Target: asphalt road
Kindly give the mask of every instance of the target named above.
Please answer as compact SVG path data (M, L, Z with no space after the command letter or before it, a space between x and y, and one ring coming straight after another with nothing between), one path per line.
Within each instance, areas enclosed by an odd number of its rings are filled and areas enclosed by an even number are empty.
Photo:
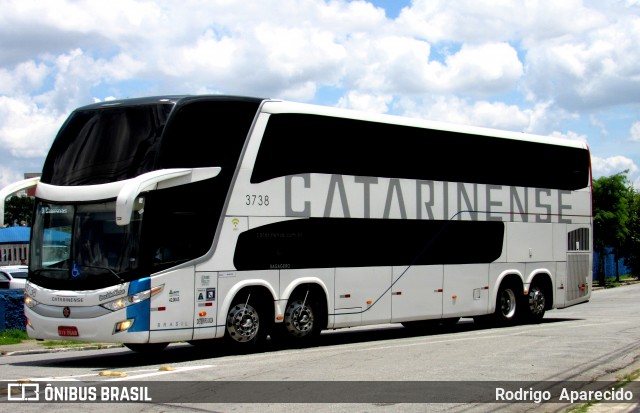
M277 390L268 386L261 388L251 381L273 381L285 385L290 382L307 384L296 388L295 400L323 400L323 391L339 391L343 381L363 384L369 381L434 382L457 382L447 392L464 394L474 389L466 382L489 381L525 381L543 387L550 382L610 380L640 367L640 284L593 293L590 303L548 312L541 324L499 328L482 328L465 318L454 326L421 333L411 332L397 324L323 332L318 346L302 349L284 349L270 344L261 353L239 354L216 348L215 343L203 348L176 343L157 355L142 356L123 348L52 354L0 357L0 381L24 379L49 381L58 380L111 383L170 382L177 386L182 382L217 382L225 383L248 382L235 389L233 403L180 403L180 397L171 402L154 402L142 404L118 404L118 412L210 411L221 412L307 412L464 411L553 411L564 407L556 404L522 403L518 404L450 403L425 404L405 403L395 400L354 403L329 403L245 404L240 402L261 397L261 392L273 394ZM114 404L81 404L48 404L47 410L53 412L113 412ZM20 404L20 411L41 411L43 404ZM187 401L198 400L197 383L193 387ZM0 403L0 411L14 411L15 405ZM343 389L345 401L349 401L349 389ZM377 392L382 388L378 383L370 390Z

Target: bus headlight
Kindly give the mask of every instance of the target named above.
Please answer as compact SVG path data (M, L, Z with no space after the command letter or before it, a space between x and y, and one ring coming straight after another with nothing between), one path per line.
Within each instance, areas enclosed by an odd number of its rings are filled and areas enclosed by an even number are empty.
M24 301L25 305L29 308L32 308L38 305L40 303L38 302L29 296L25 294L25 298Z
M114 333L115 334L130 329L134 322L134 319L127 319L127 320L119 322L115 324Z
M146 300L158 293L163 289L164 285L160 285L162 286L155 287L149 290L144 291L119 298L103 304L101 306L111 311L116 311L125 308L129 306Z

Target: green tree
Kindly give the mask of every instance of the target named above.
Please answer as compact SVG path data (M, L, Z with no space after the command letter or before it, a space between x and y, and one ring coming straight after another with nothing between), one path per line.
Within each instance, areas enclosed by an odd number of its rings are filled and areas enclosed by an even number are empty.
M12 196L12 197L6 199L5 206L4 220L6 225L19 225L23 222L25 222L27 226L31 226L33 209L34 207L34 199L29 197Z
M627 223L629 219L629 212L628 199L629 187L626 175L627 171L608 177L601 177L593 182L594 230L594 248L600 255L599 281L601 286L605 284L604 264L605 248L609 247L613 249L613 253L616 264L616 276L618 281L617 261L629 234Z
M630 267L633 274L640 275L640 192L634 188L630 186L628 197L628 201L629 219L627 223L628 235L625 242L622 247L621 252L625 259L626 264Z

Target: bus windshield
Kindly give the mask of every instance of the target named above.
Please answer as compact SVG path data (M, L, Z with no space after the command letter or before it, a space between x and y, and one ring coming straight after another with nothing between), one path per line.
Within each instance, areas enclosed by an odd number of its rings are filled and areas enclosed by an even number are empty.
M107 202L75 205L69 204L54 204L42 201L37 202L33 229L30 265L30 280L44 287L55 288L91 289L102 288L141 277L139 250L144 200L142 196L137 198L130 226L118 226L115 222L115 201Z

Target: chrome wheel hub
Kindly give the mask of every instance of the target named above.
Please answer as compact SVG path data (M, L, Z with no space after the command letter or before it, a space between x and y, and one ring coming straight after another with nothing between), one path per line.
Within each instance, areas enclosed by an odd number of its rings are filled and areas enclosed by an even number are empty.
M311 308L300 300L298 300L291 303L287 308L284 321L288 332L294 336L304 336L308 334L313 330L314 318L313 312Z
M227 319L227 330L230 337L237 342L245 342L253 340L257 335L260 323L258 313L251 305L237 304L229 312Z
M529 291L529 305L531 313L535 314L539 314L544 312L546 303L545 296L538 288L535 288Z
M500 301L501 313L504 319L510 319L514 317L516 310L516 299L515 294L512 289L506 288L508 289L503 290L500 297Z

